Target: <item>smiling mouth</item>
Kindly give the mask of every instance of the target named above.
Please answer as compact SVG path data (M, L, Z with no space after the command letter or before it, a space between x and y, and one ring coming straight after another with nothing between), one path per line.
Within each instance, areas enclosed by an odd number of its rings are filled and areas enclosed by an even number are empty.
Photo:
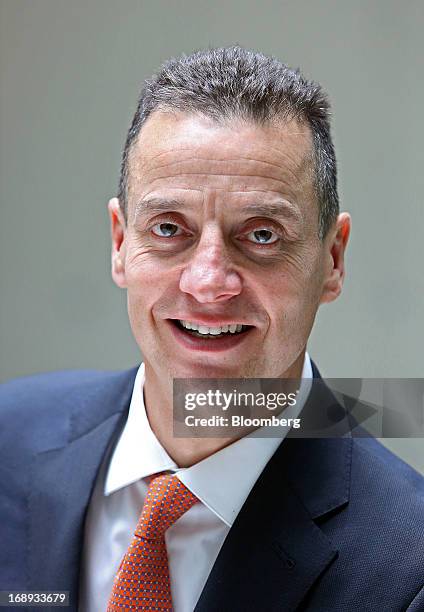
M188 335L196 338L205 339L209 339L217 341L220 339L237 336L241 336L251 329L253 328L253 326L236 323L219 326L208 326L189 321L185 321L176 319L170 319L171 323Z

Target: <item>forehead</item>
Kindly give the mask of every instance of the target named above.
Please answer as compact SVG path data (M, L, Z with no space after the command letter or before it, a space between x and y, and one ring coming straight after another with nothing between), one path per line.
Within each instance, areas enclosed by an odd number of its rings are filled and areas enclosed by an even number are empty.
M130 204L134 196L138 198L157 190L171 188L192 190L212 189L234 191L268 191L299 198L300 194L311 197L312 140L309 127L294 120L288 122L259 125L250 122L233 120L226 123L219 123L203 116L166 112L154 112L143 126L139 136L130 153L129 161L128 199Z

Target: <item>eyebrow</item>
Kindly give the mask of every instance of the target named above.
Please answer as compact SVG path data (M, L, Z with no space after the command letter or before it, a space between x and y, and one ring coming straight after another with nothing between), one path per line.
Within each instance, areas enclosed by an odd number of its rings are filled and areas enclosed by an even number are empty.
M171 210L179 210L183 208L192 208L187 203L172 199L156 198L152 198L148 199L143 199L137 202L135 206L135 210L134 215L136 219L138 215L148 212L149 213L161 212Z
M242 207L236 211L259 216L268 216L283 220L291 220L300 223L302 219L302 216L299 209L287 200L279 200L279 201L267 204L253 203ZM148 199L143 199L137 202L135 208L135 220L139 214L148 213L157 213L165 211L187 209L193 209L193 207L185 202L172 199L156 198L150 198Z
M284 220L289 219L297 222L301 222L302 218L300 211L295 205L286 200L278 200L280 201L267 204L256 203L244 206L242 209L243 212L261 216L270 216Z

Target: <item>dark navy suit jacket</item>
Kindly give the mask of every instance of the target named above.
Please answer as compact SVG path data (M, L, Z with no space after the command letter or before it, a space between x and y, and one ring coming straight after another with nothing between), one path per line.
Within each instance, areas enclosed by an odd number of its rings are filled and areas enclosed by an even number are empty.
M324 612L424 612L424 479L372 438L348 438L339 439L285 439L269 462L248 497L225 541L196 607L196 612L289 612L294 610ZM0 395L0 590L70 590L71 611L77 610L79 577L85 516L99 467L114 443L126 420L136 369L120 373L74 372L48 374L15 381L2 385Z

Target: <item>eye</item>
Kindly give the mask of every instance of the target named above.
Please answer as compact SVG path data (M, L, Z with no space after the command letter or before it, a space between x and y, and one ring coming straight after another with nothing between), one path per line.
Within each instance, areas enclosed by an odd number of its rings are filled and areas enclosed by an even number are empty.
M278 241L279 237L275 232L266 228L261 228L256 230L252 231L247 234L247 238L253 242L257 244L272 244Z
M164 222L156 225L152 227L152 233L157 236L167 238L174 237L174 236L182 234L182 230L176 224L168 222Z

